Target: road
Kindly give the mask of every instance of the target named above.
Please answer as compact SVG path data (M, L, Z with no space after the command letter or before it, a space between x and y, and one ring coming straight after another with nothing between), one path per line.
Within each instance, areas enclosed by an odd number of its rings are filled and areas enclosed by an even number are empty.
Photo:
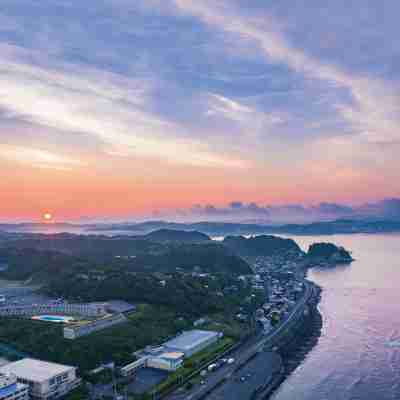
M313 287L311 283L304 281L305 287L305 291L301 300L299 300L287 318L275 329L269 335L262 335L245 344L233 352L230 356L236 359L235 365L225 365L218 370L207 376L206 384L197 386L189 393L178 390L167 396L166 399L171 400L199 400L203 398L221 383L231 378L240 365L244 365L247 361L263 350L266 345L273 347L273 340L279 336L284 330L288 328L295 318L299 317L299 313L303 313L306 304L313 293Z
M275 375L280 372L282 363L281 358L276 352L260 352L253 358L241 369L233 373L232 377L214 390L207 396L207 400L228 400L232 399L249 400L253 398L254 390L262 385L270 383Z

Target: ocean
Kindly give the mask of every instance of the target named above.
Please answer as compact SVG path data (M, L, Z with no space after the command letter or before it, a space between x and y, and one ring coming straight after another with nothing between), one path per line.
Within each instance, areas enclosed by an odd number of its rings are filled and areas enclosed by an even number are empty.
M304 361L282 385L274 395L272 400L389 400L400 399L400 235L369 235L356 234L316 237L292 237L305 249L313 242L330 241L343 246L352 251L356 261L350 265L321 270L316 269L309 272L308 278L322 287L323 291L319 309L323 317L322 334L317 344L307 356Z

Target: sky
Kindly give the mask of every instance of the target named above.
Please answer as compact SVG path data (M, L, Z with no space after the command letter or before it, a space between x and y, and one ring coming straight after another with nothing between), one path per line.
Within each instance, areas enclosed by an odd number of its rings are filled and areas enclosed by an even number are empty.
M259 207L302 204L308 207L320 203L363 204L400 196L400 48L398 19L400 5L399 1L341 0L323 2L316 0L87 0L0 0L0 183L1 197L0 220L36 220L49 211L60 220L115 219L155 216L202 207L221 207L236 202Z

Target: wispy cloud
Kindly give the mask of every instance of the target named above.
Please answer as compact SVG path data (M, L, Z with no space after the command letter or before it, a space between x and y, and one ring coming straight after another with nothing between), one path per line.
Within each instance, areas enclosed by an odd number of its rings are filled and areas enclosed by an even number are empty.
M284 64L294 71L309 78L323 81L329 87L347 89L351 96L351 102L335 104L336 110L351 126L355 135L359 135L367 140L372 137L381 142L389 142L399 138L398 126L400 122L400 92L381 79L355 75L344 70L335 65L324 62L291 45L285 38L277 22L265 12L261 17L247 16L234 6L234 2L202 0L175 0L175 4L181 11L199 18L204 22L217 29L236 35L238 41L242 41L244 46L251 40L257 45L260 52L269 63ZM365 131L371 132L365 136Z
M57 170L62 170L66 171L74 169L76 167L80 167L84 165L82 161L68 157L68 156L51 152L46 150L36 148L28 147L15 146L4 144L0 144L0 157L8 161L16 162L21 164L33 166L39 168L43 168Z
M247 119L248 116L255 113L253 109L239 102L217 94L210 94L210 108L206 114L209 115L221 114L232 120L241 122L243 119Z
M60 69L49 67L45 69L16 60L4 58L0 69L0 106L28 121L65 132L70 135L77 133L88 133L103 143L105 151L111 154L122 154L135 156L161 158L170 162L210 167L243 167L247 164L243 160L210 151L207 144L196 140L179 137L179 133L183 128L173 122L160 118L151 111L151 91L157 82L148 80L144 81L127 78L93 69L80 68Z

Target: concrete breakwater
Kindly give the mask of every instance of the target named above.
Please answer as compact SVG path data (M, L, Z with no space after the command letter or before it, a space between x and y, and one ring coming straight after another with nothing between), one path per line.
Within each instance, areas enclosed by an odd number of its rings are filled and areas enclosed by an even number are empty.
M320 300L320 288L317 297L315 304L309 306L309 314L304 318L302 322L297 328L293 339L280 349L280 353L282 357L285 369L285 376L289 375L301 364L305 357L314 347L317 343L321 334L322 324L322 317L317 307Z
M254 400L269 399L282 383L302 362L307 354L316 344L321 333L322 323L322 318L317 308L321 295L321 290L317 285L312 285L312 293L305 306L304 312L295 319L289 329L284 332L271 343L268 344L267 350L274 350L281 356L281 369L272 376L268 377L267 381L260 385L255 389L251 398Z

